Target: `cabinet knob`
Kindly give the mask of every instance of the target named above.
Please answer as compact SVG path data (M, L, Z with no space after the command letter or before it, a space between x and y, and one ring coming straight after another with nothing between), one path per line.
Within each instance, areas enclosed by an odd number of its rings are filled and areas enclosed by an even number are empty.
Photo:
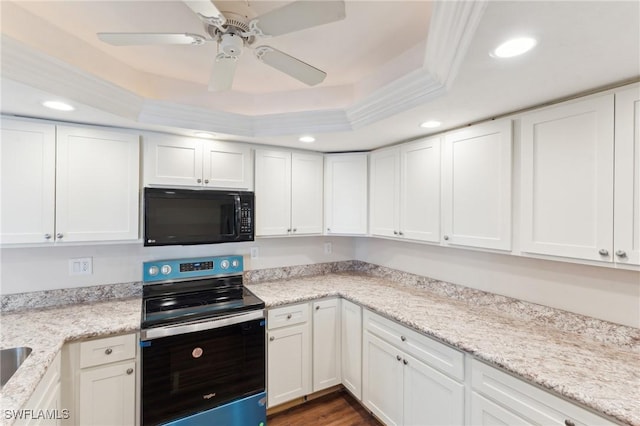
M202 179L198 178L197 181L197 183L202 183Z
M401 361L402 360L401 356L397 355L396 357L397 361Z
M44 237L46 240L50 240L52 237L52 235L48 233L44 235Z
M126 370L126 374L128 375L131 375L133 372L133 368L129 368Z
M287 320L292 318L292 314L288 314L286 318L287 318Z
M403 236L405 234L401 231L399 231L398 234L399 236Z
M331 229L329 228L327 228L327 232L331 232Z
M274 336L270 336L269 341L274 341L275 339L275 337Z
M407 340L408 339L404 336L401 336L401 339L403 342Z
M293 231L294 233L297 232L297 228L293 228Z
M575 426L575 422L573 422L573 421L569 419L565 419L564 423L565 425L566 426Z
M398 235L398 232L394 230L393 233L394 235Z
M290 233L291 232L291 228L288 228L287 231L287 233Z
M208 178L207 180L206 178L204 181L205 184L208 184L209 182Z
M320 306L318 305L316 305L315 309L317 312L320 308Z
M622 258L626 258L627 256L626 252L623 250L617 250L615 254L616 254L617 257Z
M61 233L57 233L56 236L57 239L62 239L64 235Z
M108 355L112 354L113 351L112 348L108 348L105 350L105 354Z
M403 363L404 365L408 365L408 361L405 359L403 359Z
M447 241L449 240L449 236L448 235L444 235L443 238L446 242Z
M606 249L600 249L598 253L602 256L608 256L609 254L608 250Z

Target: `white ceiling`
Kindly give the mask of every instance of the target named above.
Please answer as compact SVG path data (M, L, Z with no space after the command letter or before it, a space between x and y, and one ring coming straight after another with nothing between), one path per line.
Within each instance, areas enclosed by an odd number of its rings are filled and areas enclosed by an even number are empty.
M242 54L232 92L212 93L207 91L209 72L216 49L213 43L197 46L114 47L98 41L95 32L188 32L205 34L200 21L181 1L4 1L0 2L2 18L2 113L138 128L190 135L196 130L216 131L221 139L312 149L326 152L371 149L428 134L418 124L432 118L444 122L440 131L613 83L637 78L640 74L640 2L589 1L499 1L462 6L464 2L396 1L346 1L346 20L260 41L290 54L328 72L324 83L311 89L256 60L248 50ZM517 35L532 35L538 39L538 47L521 57L498 61L487 53L504 39ZM220 10L256 16L288 3L264 1L214 2ZM53 113L40 106L41 100L52 97L67 99L79 107L72 113ZM301 145L296 138L302 133L313 133L318 140L312 145ZM63 69L69 78L57 77Z

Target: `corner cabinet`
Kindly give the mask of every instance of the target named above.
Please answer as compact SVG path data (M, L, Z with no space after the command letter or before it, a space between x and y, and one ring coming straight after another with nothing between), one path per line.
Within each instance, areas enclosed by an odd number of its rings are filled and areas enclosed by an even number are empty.
M606 95L601 97L562 104L524 115L521 120L522 142L521 183L521 243L523 252L593 260L611 260L613 241L613 215L614 95Z
M207 140L169 135L154 135L145 138L144 145L144 186L184 186L206 188L225 188L247 190L253 190L253 171L250 145L239 143Z
M139 234L139 136L134 134L89 127L56 126L52 124L2 118L2 160L1 180L2 198L2 208L1 239L3 244L84 242L101 241L138 240Z
M372 235L411 239L419 241L440 242L440 138L431 138L425 140L404 144L399 147L375 151L370 154L370 231Z
M50 365L31 396L23 408L34 413L44 413L47 415L39 416L35 416L31 418L16 419L14 426L60 426L66 422L71 418L72 414L68 408L62 404L61 389L61 355L58 354Z
M367 310L363 311L363 382L362 403L387 425L451 426L464 424L464 354L447 346Z
M256 200L256 236L303 235L321 234L323 223L323 156L319 154L312 154L282 151L266 150L255 150Z
M325 233L331 235L335 234L362 235L367 235L368 199L367 195L368 169L367 165L368 153L354 153L352 154L333 154L325 155L324 191L325 213Z
M443 230L442 241L443 245L462 246L511 251L511 187L512 165L512 120L504 119L481 124L462 130L450 133L445 136L442 170L442 216Z

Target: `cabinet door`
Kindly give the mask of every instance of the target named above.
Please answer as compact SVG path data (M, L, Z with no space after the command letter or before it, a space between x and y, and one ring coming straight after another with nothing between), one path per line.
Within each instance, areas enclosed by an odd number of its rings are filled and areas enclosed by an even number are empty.
M613 94L583 101L564 104L524 115L521 124L522 137L521 180L521 245L524 252L594 260L612 261L613 252L613 157L614 151L613 114L614 103Z
M377 151L370 154L370 232L373 235L388 236L394 237L399 235L400 228L399 224L400 206L400 153L398 148L394 148Z
M342 356L341 360L342 380L343 385L360 401L362 398L362 310L360 306L342 298L341 303L341 348Z
M101 425L134 425L136 408L135 371L135 361L132 361L88 369L81 371L79 381L79 396L78 425Z
M36 243L53 242L54 229L55 187L55 126L51 125L3 118L1 123L2 131L0 142L0 192L2 211L0 229L0 242L5 243Z
M394 347L368 332L365 331L363 341L363 389L362 402L368 408L388 426L403 424L403 368L401 352Z
M272 407L291 400L311 393L311 360L310 331L309 322L299 325L269 330L268 355L268 383L267 388L268 406Z
M616 262L640 265L640 87L636 87L615 93L615 182L614 253Z
M203 145L202 151L203 153L202 177L204 185L208 187L227 188L232 188L246 190L253 188L253 173L251 165L251 151L250 146L238 143L213 141L202 141Z
M514 413L491 401L479 395L475 392L472 392L471 401L471 420L468 424L480 426L522 426L533 425Z
M322 234L323 224L323 156L318 154L307 154L293 153L291 164L291 222L292 232L296 234Z
M400 199L400 219L399 230L405 238L423 241L436 242L440 241L440 172L441 168L440 145L440 138L432 138L425 140L402 145L400 149L401 190Z
M404 372L404 413L403 417L404 425L427 426L455 426L464 424L464 385L455 381L416 359L406 354L403 356Z
M203 149L202 141L194 138L155 135L150 139L144 142L144 186L202 186Z
M255 150L255 175L256 183L255 187L256 209L256 236L287 235L291 229L291 153L282 151Z
M313 302L313 391L315 392L341 383L341 354L340 299L335 299Z
M443 244L456 245L505 250L511 250L511 161L512 143L511 120L502 120L479 125L446 135L443 157Z
M348 234L363 235L367 233L367 213L368 209L367 192L367 154L338 154L325 156L325 226L327 234Z
M134 134L106 131L89 128L57 127L56 210L56 241L86 241L131 240L138 239L139 205L139 136Z

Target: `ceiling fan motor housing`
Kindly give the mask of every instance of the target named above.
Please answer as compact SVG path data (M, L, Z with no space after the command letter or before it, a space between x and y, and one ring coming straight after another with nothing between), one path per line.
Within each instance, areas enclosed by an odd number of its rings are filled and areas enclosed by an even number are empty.
M239 56L242 52L244 44L244 40L241 36L231 32L229 33L221 34L220 45L220 49L224 54L228 56L235 57Z

